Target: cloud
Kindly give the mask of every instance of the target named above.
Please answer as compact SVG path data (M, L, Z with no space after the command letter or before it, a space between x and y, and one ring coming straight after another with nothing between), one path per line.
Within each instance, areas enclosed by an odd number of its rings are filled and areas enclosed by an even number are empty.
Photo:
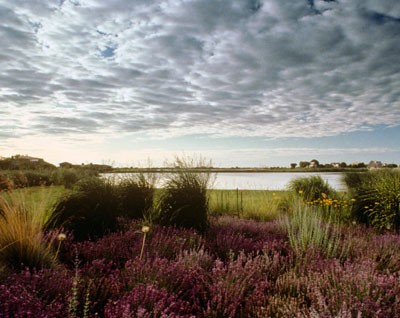
M0 1L0 31L3 47L0 57L0 106L8 111L8 127L2 131L2 138L30 134L60 134L72 139L73 135L142 132L156 136L174 136L198 133L220 136L310 137L315 136L330 136L352 131L372 129L376 125L394 126L400 124L400 4L394 1L352 0L335 1L229 0L219 1L209 0L127 1L119 0L64 0L57 3L40 0L28 1Z

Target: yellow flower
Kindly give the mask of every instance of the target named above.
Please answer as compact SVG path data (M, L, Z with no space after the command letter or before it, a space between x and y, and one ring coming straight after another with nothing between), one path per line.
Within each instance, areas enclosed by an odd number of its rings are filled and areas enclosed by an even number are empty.
M323 193L321 193L321 195L325 200L327 198L327 194Z
M298 193L301 194L304 192L301 190L299 190Z
M357 200L353 198L352 197L351 201L354 202Z

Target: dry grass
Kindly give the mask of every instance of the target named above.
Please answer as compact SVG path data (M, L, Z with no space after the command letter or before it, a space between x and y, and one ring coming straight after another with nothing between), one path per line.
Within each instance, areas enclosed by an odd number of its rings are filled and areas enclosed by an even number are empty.
M52 214L56 196L48 189L35 189L32 191L23 190L6 193L0 196L0 266L14 268L18 268L22 265L30 267L48 267L54 264L53 238L44 234L43 230L47 221Z

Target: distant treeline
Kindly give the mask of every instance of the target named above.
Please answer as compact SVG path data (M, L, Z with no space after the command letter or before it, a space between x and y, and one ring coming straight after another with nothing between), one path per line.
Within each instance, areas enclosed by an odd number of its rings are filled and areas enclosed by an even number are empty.
M237 167L227 168L209 167L211 168L203 167L199 167L188 169L191 171L200 172L223 173L237 173L270 172L347 172L356 171L360 172L369 170L367 167L356 168L352 167L342 168L327 168L323 167L315 168L291 168L279 167L257 168L245 168ZM114 173L172 173L181 171L181 168L167 168L163 167L149 168L145 168L131 167L129 168L114 168L109 172Z

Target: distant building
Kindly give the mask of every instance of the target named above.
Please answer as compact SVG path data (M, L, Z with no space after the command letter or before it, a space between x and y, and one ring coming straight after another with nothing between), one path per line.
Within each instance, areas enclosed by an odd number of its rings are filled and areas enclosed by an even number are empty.
M383 167L383 163L380 161L370 161L367 167L370 169L382 168Z
M38 162L45 161L41 158L33 157L26 155L14 155L16 156L12 156L11 159L18 160L26 160L32 162Z

